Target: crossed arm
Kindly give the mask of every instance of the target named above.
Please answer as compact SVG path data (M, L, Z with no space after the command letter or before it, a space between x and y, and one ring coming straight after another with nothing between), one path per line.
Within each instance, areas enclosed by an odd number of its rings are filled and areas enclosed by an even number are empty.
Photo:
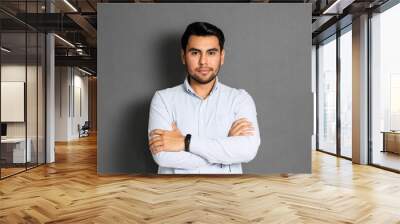
M192 135L190 146L190 152L184 151L184 136L176 126L168 112L168 109L160 94L157 91L151 102L149 124L149 147L153 155L155 162L160 166L174 168L192 169L207 165L211 163L217 163L230 164L235 163L248 162L254 158L257 152L260 142L258 126L255 107L254 103L250 96L245 91L242 98L239 102L235 117L237 118L230 129L228 136L221 138L206 138Z

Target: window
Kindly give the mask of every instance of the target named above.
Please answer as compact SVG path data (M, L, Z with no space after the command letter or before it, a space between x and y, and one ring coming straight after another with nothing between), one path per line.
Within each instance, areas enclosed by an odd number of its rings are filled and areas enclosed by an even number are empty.
M318 113L318 149L332 153L336 153L336 74L336 36L333 36L323 43L319 45L318 50Z
M400 32L398 28L398 23L400 20L400 3L381 13L373 15L371 19L371 57L372 61L371 68L371 119L372 161L373 164L397 170L400 170L400 82L400 65L399 61L400 43Z
M352 158L352 37L351 26L349 26L343 30L340 39L340 140L341 145L340 150L341 156Z

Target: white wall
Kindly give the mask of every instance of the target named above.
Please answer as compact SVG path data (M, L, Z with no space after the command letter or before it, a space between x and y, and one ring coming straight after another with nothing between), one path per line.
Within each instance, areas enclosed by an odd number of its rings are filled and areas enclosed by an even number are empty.
M55 141L68 141L68 125L67 121L69 114L68 108L69 106L68 99L69 101L68 90L70 81L70 78L67 67L56 67L55 70Z
M88 119L88 77L75 68L69 67L56 67L55 102L55 121L56 125L55 138L56 141L67 141L79 138L78 128L78 124L83 125Z
M82 73L75 69L74 72L74 77L73 84L74 88L70 88L74 90L72 98L74 102L71 101L71 107L73 104L73 108L71 108L71 130L70 135L74 138L79 138L78 128L78 124L83 125L85 121L88 121L88 76L82 76Z
M28 76L29 86L36 86L36 66L28 66L17 64L7 64L1 66L1 81L12 81L25 82L26 75ZM36 113L31 112L36 110L37 105L36 102L36 87L34 88L27 88L27 102L28 138L31 133L36 133L36 123L37 117ZM7 137L25 137L25 130L26 122L7 122ZM0 108L3 110L7 110L7 108Z

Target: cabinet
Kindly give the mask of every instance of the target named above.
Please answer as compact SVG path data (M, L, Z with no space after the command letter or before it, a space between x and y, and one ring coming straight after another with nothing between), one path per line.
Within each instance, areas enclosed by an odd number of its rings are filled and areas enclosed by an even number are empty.
M16 164L28 162L31 162L32 155L31 152L31 146L32 144L31 139L27 138L27 146L25 151L25 138L8 138L6 139L2 139L1 142L1 158L4 163L8 164L13 163L11 164Z
M400 154L400 133L399 131L395 132L394 131L391 131L387 132L382 132L383 134L383 152L390 152Z

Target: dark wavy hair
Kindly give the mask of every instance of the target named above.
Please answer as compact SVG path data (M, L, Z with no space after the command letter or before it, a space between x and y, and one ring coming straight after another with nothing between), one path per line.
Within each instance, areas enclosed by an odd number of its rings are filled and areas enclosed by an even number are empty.
M224 47L225 38L223 33L222 30L217 27L216 26L206 22L195 22L190 24L186 27L186 29L181 38L181 46L183 50L187 50L186 49L190 35L203 36L215 36L218 38L221 51Z

